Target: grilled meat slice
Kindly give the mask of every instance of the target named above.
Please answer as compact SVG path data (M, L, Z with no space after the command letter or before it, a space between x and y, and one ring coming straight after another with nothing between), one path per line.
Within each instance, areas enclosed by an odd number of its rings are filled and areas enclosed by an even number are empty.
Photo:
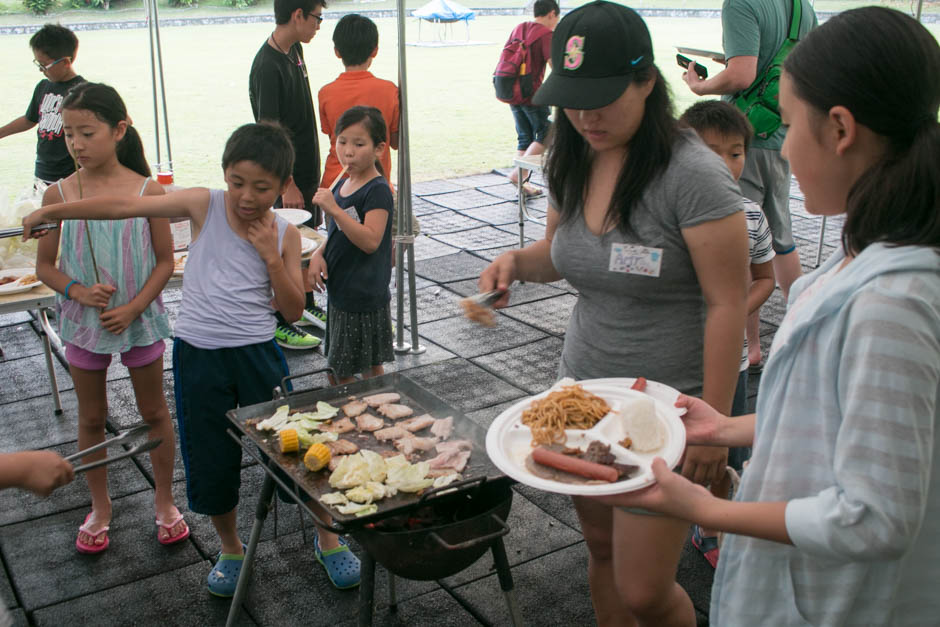
M381 429L385 426L385 422L380 418L374 416L368 413L363 413L355 417L357 428L361 431L366 431L373 432Z
M442 419L437 419L430 429L431 433L442 440L446 440L451 434L453 430L453 417L449 416Z
M453 450L453 451L441 453L429 460L430 469L451 469L457 472L462 472L465 468L471 454L469 450Z
M468 440L463 439L459 440L445 441L437 443L435 448L438 453L450 453L463 450L469 451L473 448L472 443Z
M368 407L368 403L361 400L355 400L354 397L350 397L352 401L342 406L341 408L347 417L353 418L363 413Z
M371 407L378 407L381 405L391 403L397 403L400 399L400 395L397 393L382 393L368 396L360 399L365 402Z
M373 434L377 440L382 441L394 440L411 435L408 431L401 427L396 425L397 426L388 427L375 431Z
M342 438L332 442L326 442L325 447L329 448L333 457L347 455L356 453L359 449L359 446L348 440Z
M403 405L390 403L388 404L384 404L378 407L377 412L388 418L395 420L413 415L413 411L410 407Z
M432 450L436 444L436 438L428 438L418 437L411 435L411 437L400 438L394 441L394 445L404 456L410 460L418 456L421 452Z
M399 422L396 424L413 433L419 431L435 424L435 419L428 414L425 414L420 416L409 418Z
M341 434L354 430L356 427L348 417L337 420L334 419L330 424L323 424L318 428L322 431L326 431Z

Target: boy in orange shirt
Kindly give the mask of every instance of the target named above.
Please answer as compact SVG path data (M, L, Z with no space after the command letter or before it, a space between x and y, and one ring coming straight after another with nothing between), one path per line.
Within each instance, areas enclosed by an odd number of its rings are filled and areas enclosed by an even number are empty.
M345 111L354 106L363 105L375 107L381 112L389 131L388 143L379 159L385 177L390 179L391 161L389 148L398 149L399 116L399 97L398 88L393 82L378 78L368 71L378 51L378 33L376 25L368 18L358 14L349 14L340 19L333 32L334 52L343 62L345 70L336 80L320 89L318 95L321 130L330 137L330 148L320 185L327 188L343 170L336 156L334 131L336 122Z

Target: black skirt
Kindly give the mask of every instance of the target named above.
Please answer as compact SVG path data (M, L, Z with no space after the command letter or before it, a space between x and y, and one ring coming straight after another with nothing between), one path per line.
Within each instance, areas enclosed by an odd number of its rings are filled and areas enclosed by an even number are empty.
M328 364L339 378L344 378L367 371L384 363L394 361L393 340L389 305L387 302L381 309L370 312L345 312L330 304L327 308L326 351Z

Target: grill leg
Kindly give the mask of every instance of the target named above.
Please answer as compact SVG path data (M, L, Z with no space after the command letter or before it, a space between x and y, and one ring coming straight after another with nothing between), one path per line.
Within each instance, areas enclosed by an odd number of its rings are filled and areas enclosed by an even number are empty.
M247 588L256 549L264 523L270 509L274 495L274 481L266 473L256 510L256 518L254 522L241 571L226 623L226 627L230 627L234 625L243 600L247 592Z
M512 623L515 627L521 627L523 624L520 612L514 594L514 586L510 568L506 554L502 538L497 538L491 546L493 556L499 582L507 603Z
M396 585L395 578L394 574L389 571L388 574L388 585L389 607L391 612L397 612L397 604Z
M54 415L60 415L63 413L57 379L53 364L52 349L50 334L55 335L55 331L52 327L48 319L45 309L39 309L38 315L41 331L41 340L54 403Z
M359 608L358 625L361 627L368 627L372 626L375 576L375 561L369 552L364 550L361 557L361 580L359 588Z

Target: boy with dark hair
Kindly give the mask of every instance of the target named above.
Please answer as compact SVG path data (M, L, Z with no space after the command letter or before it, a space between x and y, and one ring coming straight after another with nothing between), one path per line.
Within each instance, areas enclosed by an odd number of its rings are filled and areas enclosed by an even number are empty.
M313 215L306 225L316 229L321 220L320 210L311 200L320 180L320 159L313 100L301 44L310 42L319 29L327 0L274 0L276 27L254 58L249 75L249 97L255 121L268 120L277 121L288 130L294 150L295 160L292 178L275 206L305 209ZM289 321L279 316L276 337L278 344L287 349L312 349L320 345L320 340L298 328ZM314 310L312 292L307 292L305 308Z
M330 148L320 185L324 187L329 186L342 170L336 155L334 130L336 122L345 111L356 105L366 105L379 109L387 126L389 134L388 141L379 160L386 178L391 176L391 161L389 147L398 149L399 107L399 97L398 88L393 82L375 77L369 69L378 51L378 31L376 25L367 17L357 14L349 14L339 20L333 32L334 53L343 63L345 70L337 79L321 88L318 93L319 112L322 132L330 137Z
M508 39L521 38L529 49L530 66L527 71L533 76L533 95L542 82L546 65L551 65L551 43L552 33L560 18L560 9L556 0L536 0L533 6L533 20L519 24L512 32ZM530 98L519 104L510 104L515 123L517 135L517 156L538 155L544 153L546 137L550 126L549 119L550 107L533 105ZM526 173L517 167L509 175L511 182L517 186L519 176L528 177ZM539 189L523 183L523 190L528 197L542 193Z
M45 206L26 217L23 224L35 225L49 219L117 219L137 217L191 218L196 236L191 244L183 281L183 298L175 330L173 369L181 454L184 462L190 510L210 516L221 543L221 553L207 579L210 593L227 598L234 595L243 560L243 547L237 532L236 518L240 481L241 447L226 434L231 425L226 417L227 410L271 400L271 391L288 373L286 360L274 340L275 308L291 319L299 316L304 304L299 231L270 210L276 198L285 192L294 166L290 137L280 124L246 124L235 131L225 145L222 162L227 190L191 188L164 195L133 198L100 196L75 202ZM333 581L348 586L359 584L358 561L338 537L320 529L316 553Z
M724 160L735 180L739 179L744 169L747 150L750 146L753 129L742 112L729 103L715 100L697 102L683 113L679 120L680 125L691 128L700 136L704 143ZM751 281L747 296L747 313L758 312L775 288L773 262L774 254L771 230L759 205L748 199L742 197L748 229ZM748 339L745 333L738 380L732 404L731 417L748 414L747 389L749 361L748 356ZM717 565L719 547L716 535L695 525L693 529L693 545L700 550L713 567ZM727 464L739 472L750 455L750 449L745 447L731 447ZM722 480L712 484L711 489L715 497L728 498L730 477L726 474Z
M73 67L77 52L78 40L74 33L67 28L56 24L46 24L32 36L29 43L34 55L34 63L45 78L36 85L26 114L0 127L0 138L29 130L39 124L34 174L38 187L40 183L48 185L75 172L74 162L68 152L64 137L60 105L68 90L85 79L77 75Z

